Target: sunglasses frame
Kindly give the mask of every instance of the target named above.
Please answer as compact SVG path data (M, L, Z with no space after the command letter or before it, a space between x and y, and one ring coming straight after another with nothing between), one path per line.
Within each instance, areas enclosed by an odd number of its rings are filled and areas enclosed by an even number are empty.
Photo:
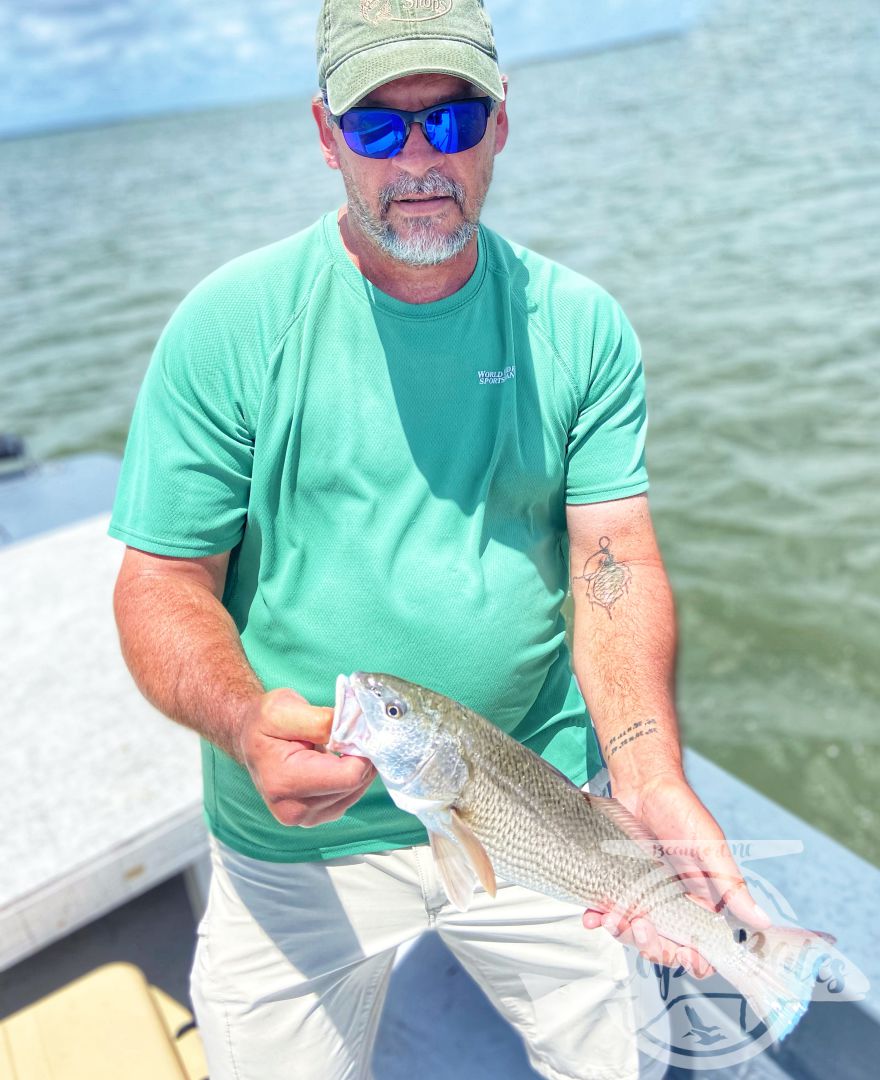
M413 112L380 105L364 106L355 106L338 116L331 114L331 119L340 129L345 139L345 132L342 126L343 118L351 113L380 112L394 115L403 121L405 128L404 140L394 154L377 156L359 153L346 140L346 146L355 153L370 160L388 160L403 151L411 133L412 126L415 122L421 126L426 139L432 147L440 153L459 153L464 151L443 151L434 146L425 131L425 122L431 114L442 108L465 102L477 102L483 105L486 110L486 127L480 139L467 149L471 149L479 144L485 136L489 118L498 103L491 96L453 99L439 102L425 109Z

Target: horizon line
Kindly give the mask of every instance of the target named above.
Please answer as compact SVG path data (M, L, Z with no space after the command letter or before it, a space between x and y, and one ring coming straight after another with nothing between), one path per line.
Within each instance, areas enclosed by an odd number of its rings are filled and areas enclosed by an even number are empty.
M167 119L172 116L186 116L293 100L305 95L305 91L291 91L291 94L246 95L226 101L221 100L203 103L182 103L178 106L133 111L125 114L88 117L51 122L31 128L0 130L0 143L78 132ZM690 26L664 29L572 49L563 49L549 53L525 54L512 60L508 69L537 66L555 61L573 60L579 57L634 48L681 36Z

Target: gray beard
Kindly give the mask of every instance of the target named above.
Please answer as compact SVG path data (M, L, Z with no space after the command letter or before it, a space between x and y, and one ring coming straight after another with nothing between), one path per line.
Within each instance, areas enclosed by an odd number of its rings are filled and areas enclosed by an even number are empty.
M379 191L381 217L376 217L363 201L353 185L346 185L349 205L363 232L385 254L396 261L412 267L433 266L453 259L465 249L477 231L480 206L472 216L466 212L464 192L460 185L436 172L430 170L423 178L404 175ZM438 232L432 218L416 219L408 237L401 236L385 218L393 199L417 196L451 196L462 210L465 220L451 233Z

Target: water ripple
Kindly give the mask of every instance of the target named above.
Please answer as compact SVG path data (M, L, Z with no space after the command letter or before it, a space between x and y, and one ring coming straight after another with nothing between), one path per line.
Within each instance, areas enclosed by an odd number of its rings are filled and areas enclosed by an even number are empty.
M622 300L642 339L650 381L652 504L680 605L683 645L680 677L683 723L693 745L880 864L880 821L870 795L880 777L880 664L880 558L877 465L880 455L880 173L874 0L817 5L801 0L721 0L705 24L689 36L512 71L512 138L498 162L486 220L503 232L594 277ZM232 256L295 231L340 201L341 187L322 163L305 98L0 144L0 271L3 275L0 428L21 431L39 456L122 447L132 404L153 344L176 303L199 279ZM549 84L566 86L569 108L546 95Z

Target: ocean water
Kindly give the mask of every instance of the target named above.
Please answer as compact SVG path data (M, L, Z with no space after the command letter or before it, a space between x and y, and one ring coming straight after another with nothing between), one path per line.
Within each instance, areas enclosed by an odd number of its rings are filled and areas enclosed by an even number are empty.
M878 9L875 0L841 0L832 7L803 0L718 0L693 32L624 49L511 69L512 140L498 162L485 220L500 231L592 276L620 299L641 336L649 379L651 501L678 602L682 642L678 687L686 742L869 859L880 865L880 723L880 482L880 159ZM296 230L341 201L342 188L320 159L306 98L0 142L0 430L22 433L37 458L122 448L135 395L158 333L184 293L217 264Z

